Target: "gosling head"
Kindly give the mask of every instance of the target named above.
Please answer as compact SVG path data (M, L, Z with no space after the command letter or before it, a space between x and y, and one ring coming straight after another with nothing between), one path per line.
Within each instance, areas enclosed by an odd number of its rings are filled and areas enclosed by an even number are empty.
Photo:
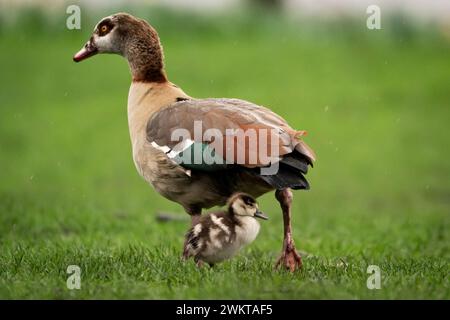
M238 217L252 217L266 220L269 218L265 214L260 211L257 203L255 199L249 195L244 193L236 193L229 199L228 203L229 213L234 215Z

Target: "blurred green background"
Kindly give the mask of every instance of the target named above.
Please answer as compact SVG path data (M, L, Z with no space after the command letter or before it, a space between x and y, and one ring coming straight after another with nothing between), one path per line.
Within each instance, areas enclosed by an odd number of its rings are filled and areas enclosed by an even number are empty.
M0 298L169 298L221 298L230 299L253 298L318 299L351 298L450 298L449 261L450 157L448 131L450 116L450 29L437 23L421 23L400 13L384 17L382 30L368 30L364 24L367 16L325 19L308 18L294 19L273 8L248 6L237 11L203 14L150 7L134 7L82 10L82 30L67 30L65 9L50 13L37 9L1 10L0 18ZM272 219L263 223L258 239L237 257L214 268L197 269L193 263L183 264L179 260L184 235L189 222L182 208L158 195L138 175L133 164L127 124L126 106L130 77L126 60L116 55L97 56L80 64L72 63L72 56L86 42L97 20L118 11L126 11L148 20L158 31L164 47L168 77L193 97L236 97L267 106L288 120L294 128L308 130L306 141L317 151L318 161L308 175L312 188L307 192L295 192L293 227L297 247L303 254L304 270L294 275L272 269L282 243L282 217L272 193L260 198L261 207ZM68 290L66 269L72 263L82 268L82 290ZM382 289L367 290L367 266L379 265L382 273ZM155 219L157 212L174 212L182 219L162 224Z

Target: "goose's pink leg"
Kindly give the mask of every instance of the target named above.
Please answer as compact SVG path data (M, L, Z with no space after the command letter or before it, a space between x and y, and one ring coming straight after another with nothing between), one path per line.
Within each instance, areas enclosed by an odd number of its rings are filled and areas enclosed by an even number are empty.
M282 210L283 215L284 229L284 237L282 251L281 255L276 263L276 268L283 267L287 269L292 272L299 270L302 266L302 262L301 257L296 251L293 238L292 239L291 220L291 206L293 198L292 191L288 188L281 190L277 190L275 194L276 198L279 202Z

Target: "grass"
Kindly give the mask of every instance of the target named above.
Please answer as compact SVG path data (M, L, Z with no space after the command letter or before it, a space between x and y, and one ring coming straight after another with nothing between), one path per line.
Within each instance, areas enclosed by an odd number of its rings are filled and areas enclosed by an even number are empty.
M179 260L187 220L163 224L154 220L157 211L171 211L185 217L180 207L156 194L137 174L132 161L126 116L127 96L130 78L126 62L118 56L99 56L75 65L70 58L86 41L93 24L84 23L81 31L54 30L40 19L31 19L20 28L4 26L0 30L0 146L1 177L0 182L0 298L82 299L87 298L271 299L336 298L363 299L449 299L449 244L450 172L447 122L450 117L450 44L435 30L411 28L405 23L387 25L380 31L365 30L365 22L318 24L296 24L269 17L224 17L220 19L183 19L175 15L155 16L152 20L163 40L169 77L191 95L198 97L238 97L268 106L288 120L294 128L309 130L308 142L318 153L318 163L308 176L312 188L310 192L295 192L293 227L297 247L304 253L304 269L295 275L272 269L281 248L282 222L280 211L272 193L261 198L261 207L272 219L263 223L258 239L237 257L214 268L197 269L193 263L182 264ZM82 290L68 290L66 269L72 263L82 268ZM368 290L366 268L373 263L381 268L382 286L381 290ZM185 20L193 20L187 27L179 25Z

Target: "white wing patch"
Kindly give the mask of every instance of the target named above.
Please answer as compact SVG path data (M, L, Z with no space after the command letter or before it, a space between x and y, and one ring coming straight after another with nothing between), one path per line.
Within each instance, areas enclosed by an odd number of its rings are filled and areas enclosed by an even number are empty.
M158 150L159 150L165 153L167 157L177 164L181 164L175 160L173 159L175 158L182 152L190 147L194 142L193 140L187 139L179 143L172 149L170 147L166 146L161 146L159 145L154 141L151 142L151 146ZM185 173L190 177L191 177L191 170L187 169L185 169Z
M167 153L171 151L171 149L167 146L159 146L156 142L152 141L154 142L151 142L151 145L155 148L167 154Z
M194 141L190 139L185 139L179 143L173 147L173 148L168 154L167 152L168 157L172 159L179 155L182 152L187 149L193 144L194 144Z
M172 148L171 148L167 146L161 146L159 145L154 141L151 142L151 145L155 148L163 152L171 159L175 158L177 156L182 152L189 148L193 143L194 145L194 141L190 139L186 139L176 145Z

